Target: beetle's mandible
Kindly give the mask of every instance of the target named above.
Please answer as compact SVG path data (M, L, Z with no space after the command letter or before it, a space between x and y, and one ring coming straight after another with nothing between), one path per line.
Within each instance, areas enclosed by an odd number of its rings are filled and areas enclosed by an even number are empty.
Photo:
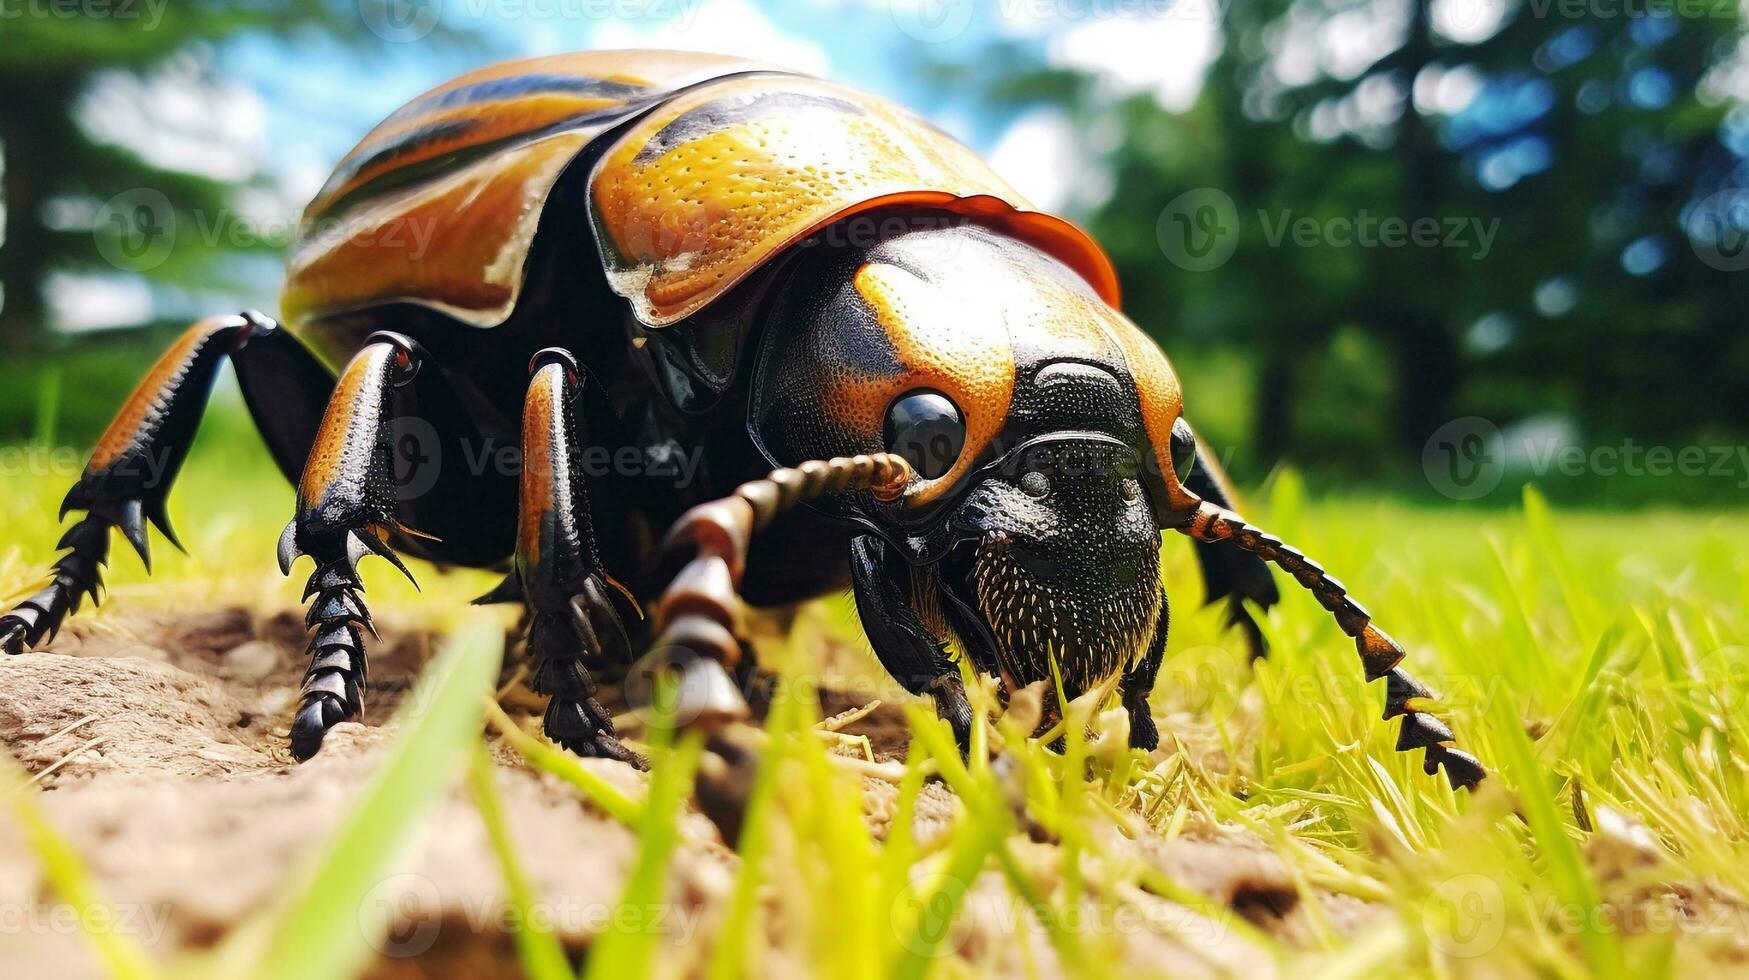
M509 570L486 600L524 603L547 735L576 753L642 762L619 743L589 670L649 649L681 674L682 717L697 725L745 715L742 604L786 605L849 586L874 652L908 691L929 695L965 745L973 722L957 657L1012 689L1059 674L1071 697L1116 679L1135 747L1158 743L1147 701L1166 647L1168 612L1157 565L1162 530L1192 537L1209 592L1262 653L1262 636L1246 607L1278 600L1269 562L1307 588L1355 642L1367 677L1386 681L1384 717L1401 717L1398 749L1417 749L1456 786L1474 786L1484 771L1431 712L1432 695L1399 667L1403 652L1317 563L1234 514L1222 476L1184 417L1178 380L1158 346L1120 313L1116 277L1105 254L1075 226L1033 209L968 149L907 110L849 88L739 59L655 50L559 55L499 65L458 78L397 110L348 154L307 210L282 299L283 325L254 312L195 324L153 368L107 430L62 509L85 512L65 533L49 585L0 618L0 645L14 655L50 639L86 594L95 597L114 528L146 559L148 522L174 542L164 505L222 362L231 361L264 442L298 494L278 548L283 569L308 554L309 665L290 737L294 754L308 759L334 724L361 715L370 622L356 565L367 553ZM520 447L519 466L469 466L494 447Z

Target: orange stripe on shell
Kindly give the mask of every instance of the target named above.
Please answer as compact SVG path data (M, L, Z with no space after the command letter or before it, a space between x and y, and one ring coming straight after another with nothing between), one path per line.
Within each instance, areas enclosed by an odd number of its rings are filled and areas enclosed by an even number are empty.
M484 325L501 321L513 308L543 203L559 175L591 137L586 133L565 133L534 144L511 156L487 158L429 187L418 187L344 219L337 226L317 230L295 250L281 302L287 323L302 324L335 313L401 300L419 302L465 321Z
M702 308L783 249L836 220L878 207L902 204L946 209L976 216L1055 255L1085 277L1109 303L1118 302L1116 278L1104 253L1081 232L1063 220L1037 213L969 149L915 115L891 103L848 88L801 77L755 76L725 80L681 95L640 120L603 157L592 176L592 211L612 287L631 302L641 321L654 326L675 322ZM697 122L670 146L663 138L687 114ZM756 111L760 100L781 100L782 111Z
M343 161L336 180L308 207L289 266L281 306L285 322L296 330L335 314L401 301L428 306L480 327L501 323L513 309L523 283L523 268L548 195L565 166L595 137L623 119L610 104L541 91L448 106L442 97L476 85L534 76L562 76L642 87L655 96L726 74L774 69L738 58L682 52L629 50L565 54L508 62L469 73L428 92L374 130ZM446 121L473 123L469 129L418 141L353 175L346 166L398 146L397 140ZM565 126L566 116L590 113L606 117ZM628 112L646 103L625 103Z
M536 132L578 115L603 111L625 104L625 100L544 94L520 96L513 101L495 101L466 105L418 117L373 132L372 137L341 161L344 168L356 157L370 157L382 153L388 155L349 174L345 183L325 188L306 210L307 220L320 221L334 205L382 177L462 151Z

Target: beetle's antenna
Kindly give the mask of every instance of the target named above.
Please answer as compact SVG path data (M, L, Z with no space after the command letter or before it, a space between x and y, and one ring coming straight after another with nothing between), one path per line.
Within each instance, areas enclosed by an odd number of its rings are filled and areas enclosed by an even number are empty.
M693 507L680 517L661 545L667 565L684 562L651 612L659 636L628 680L658 672L675 674L673 718L676 725L706 729L709 734L695 792L703 810L729 840L738 839L758 760L738 739L746 730L731 724L747 717L748 705L726 671L744 662L744 614L738 590L752 537L793 505L830 493L865 490L884 503L899 499L914 473L906 458L889 452L804 462L741 485L729 496Z
M1427 711L1435 698L1429 690L1397 666L1405 655L1403 648L1371 622L1371 614L1348 594L1345 587L1317 563L1278 538L1248 523L1235 512L1206 501L1199 501L1189 520L1176 529L1198 541L1210 543L1227 541L1282 568L1317 598L1346 634L1354 639L1368 681L1384 678L1387 684L1384 718L1403 717L1396 750L1425 749L1423 769L1430 775L1443 767L1451 786L1473 788L1487 775L1478 759L1447 744L1456 738L1447 725Z
M744 715L747 707L722 670L739 664L743 648L741 603L738 590L751 539L780 513L797 504L830 493L865 489L884 502L897 499L912 477L912 467L903 457L889 452L806 462L773 471L765 477L744 483L726 497L690 508L675 524L661 545L666 567L680 566L652 612L658 635L646 664L651 670L679 669L677 717L683 724L701 721L730 720Z

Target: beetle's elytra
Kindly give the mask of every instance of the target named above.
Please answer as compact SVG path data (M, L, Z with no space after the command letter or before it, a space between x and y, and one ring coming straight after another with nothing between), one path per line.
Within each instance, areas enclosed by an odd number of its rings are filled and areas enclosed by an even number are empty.
M366 553L511 569L487 600L525 602L547 734L576 753L631 759L597 700L589 667L651 647L683 675L681 709L693 722L737 716L746 708L725 667L744 666L739 603L788 604L850 585L875 653L906 689L930 696L964 742L972 721L950 640L974 667L1013 688L1060 674L1071 696L1117 678L1136 747L1158 742L1146 703L1165 649L1168 615L1157 566L1161 530L1192 536L1209 589L1261 652L1261 635L1242 603L1273 604L1272 561L1310 591L1355 641L1369 678L1387 680L1386 717L1403 716L1399 749L1417 748L1456 785L1474 785L1484 772L1431 713L1429 693L1396 666L1403 652L1319 565L1233 514L1221 479L1182 416L1179 384L1161 350L1119 311L1116 279L1102 251L1073 225L1035 211L967 148L902 108L845 87L731 58L628 50L556 56L485 68L432 91L393 114L346 157L308 210L283 297L284 326L252 312L198 323L154 366L106 433L64 506L86 512L65 535L50 585L0 619L0 641L11 654L42 643L98 584L113 527L146 559L148 522L171 535L163 506L222 360L233 362L256 424L299 499L278 549L283 568L309 554L310 663L291 737L298 757L313 755L329 726L360 714L370 619L355 566ZM470 467L494 446L521 446L520 467Z

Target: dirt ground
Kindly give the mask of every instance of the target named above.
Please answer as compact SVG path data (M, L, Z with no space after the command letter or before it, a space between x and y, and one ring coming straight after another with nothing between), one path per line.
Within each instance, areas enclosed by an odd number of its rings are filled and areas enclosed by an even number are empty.
M96 626L75 619L52 649L0 662L0 741L46 791L42 805L92 869L98 892L117 910L114 927L134 934L161 958L208 946L271 899L296 862L322 842L371 773L391 733L381 726L429 653L431 638L385 626L383 642L374 645L367 723L334 728L316 760L298 766L286 749L286 728L302 665L302 618L231 609L191 616L115 614ZM436 814L398 872L372 895L393 905L397 920L372 973L381 976L514 976L514 948L503 921L499 872L472 804L458 789ZM567 946L580 956L605 924L633 864L635 836L552 779L499 752L501 793L537 892L557 910L552 919ZM1172 840L1113 838L1110 848L1160 869L1290 943L1306 942L1306 921L1286 868L1260 841L1211 832ZM45 882L38 862L8 820L0 829L0 905L15 921L0 923L0 962L11 977L102 975L89 946ZM1148 926L1126 934L1115 971L1154 974L1272 976L1276 960L1221 927L1186 928L1201 920L1155 895L1124 895ZM669 883L677 920L663 939L682 974L708 950L716 914L726 907L737 859L708 819L689 812ZM1047 975L1058 972L1049 944L1027 926L1017 927L993 872L971 891L954 951L975 963L1023 972L1027 954ZM885 704L845 730L868 736L878 758L901 758L909 738L899 709ZM953 818L955 802L945 787L931 782L918 807L920 839ZM897 801L895 785L865 779L865 811L871 828L883 835ZM1359 928L1370 911L1354 900L1331 896L1322 912L1341 927ZM585 764L636 795L646 775L617 763L586 759ZM831 712L867 703L867 695L833 693L824 708ZM772 935L770 974L786 975L782 935Z

